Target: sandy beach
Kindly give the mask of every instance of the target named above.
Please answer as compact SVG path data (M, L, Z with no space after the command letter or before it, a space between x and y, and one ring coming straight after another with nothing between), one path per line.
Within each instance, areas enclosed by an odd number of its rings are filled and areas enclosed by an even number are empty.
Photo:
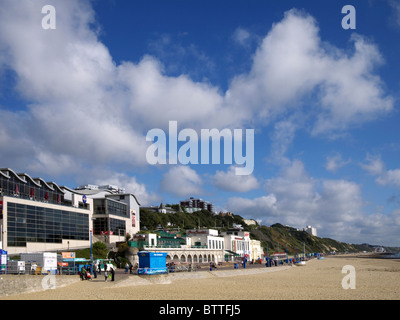
M86 299L101 300L105 299L128 300L275 300L365 300L398 300L400 296L400 260L361 258L353 256L343 256L341 257L328 257L322 260L315 259L307 262L306 266L291 266L267 268L254 268L231 270L203 271L191 273L179 273L149 278L145 278L134 275L117 275L117 282L104 282L102 276L92 281L78 281L63 287L39 292L19 294L0 298L4 300L77 300ZM352 265L355 269L355 289L342 289L342 279L347 275L342 272L343 266Z

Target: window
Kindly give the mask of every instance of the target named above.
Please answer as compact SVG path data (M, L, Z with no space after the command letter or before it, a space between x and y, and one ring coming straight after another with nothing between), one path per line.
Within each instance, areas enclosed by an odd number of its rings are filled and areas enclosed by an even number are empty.
M7 234L8 246L18 246L25 247L27 242L52 243L62 243L62 240L89 240L89 218L88 214L53 209L40 207L16 204L8 202L7 219Z
M124 220L122 220L110 218L110 230L113 234L114 235L118 235L125 236L126 232L126 228L125 226L126 224Z
M106 201L106 209L108 214L113 215L124 217L129 217L127 207L128 206L124 203L115 201L108 199Z
M95 199L94 202L94 213L97 214L104 214L106 213L105 200L106 199Z
M106 231L108 234L108 219L106 218L96 218L93 223L93 231L95 235L100 235L105 233Z

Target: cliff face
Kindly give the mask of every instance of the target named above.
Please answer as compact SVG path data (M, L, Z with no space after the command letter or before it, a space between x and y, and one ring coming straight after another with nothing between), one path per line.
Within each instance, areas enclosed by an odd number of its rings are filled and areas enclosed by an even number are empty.
M251 239L260 240L266 253L268 247L269 252L277 251L286 251L286 247L290 255L303 252L310 253L316 252L321 253L328 253L332 252L341 253L348 252L350 253L363 251L372 252L375 246L367 244L351 244L345 243L332 239L313 236L304 231L298 231L294 228L285 226L277 223L269 227L256 225L247 225L241 216L233 214L215 214L205 210L200 211L193 213L180 212L172 213L157 213L146 210L141 210L141 228L149 232L158 228L178 229L182 232L187 229L202 228L215 228L223 232L236 224L242 225L244 229L251 232ZM387 247L385 251L398 252L400 248L391 248ZM175 205L168 205L173 207Z
M348 252L373 251L373 247L365 244L361 245L351 244L340 242L333 239L313 236L304 231L297 231L296 229L279 224L275 224L269 227L265 226L259 226L251 229L251 237L261 241L261 242L266 252L267 246L270 251L288 251L289 254L304 253L302 252L311 253L315 252L322 253L329 253L333 252L340 253Z

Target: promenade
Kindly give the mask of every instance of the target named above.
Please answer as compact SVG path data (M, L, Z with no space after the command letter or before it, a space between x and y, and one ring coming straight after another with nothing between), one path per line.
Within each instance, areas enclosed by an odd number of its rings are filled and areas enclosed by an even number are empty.
M81 281L77 280L71 284L51 290L3 297L0 299L23 300L50 300L89 299L100 300L106 299L125 300L261 300L283 299L310 300L351 300L355 299L390 300L398 300L400 296L400 264L399 260L360 258L349 256L329 257L322 260L315 259L308 262L306 266L288 266L267 268L264 266L234 269L221 269L211 272L206 270L197 272L185 273L177 273L161 276L140 276L125 274L118 270L115 282L104 282L102 275L92 281ZM349 265L355 268L355 275L356 285L355 289L344 289L341 282L346 275L342 273L343 267Z

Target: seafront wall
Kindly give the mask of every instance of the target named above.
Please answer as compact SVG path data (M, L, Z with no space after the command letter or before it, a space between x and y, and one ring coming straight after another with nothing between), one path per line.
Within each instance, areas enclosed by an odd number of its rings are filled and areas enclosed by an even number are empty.
M165 275L158 275L138 276L130 277L121 281L116 283L116 287L122 287L135 286L157 284L169 284L176 281L191 279L201 279L220 278L240 276L251 275L270 272L282 271L294 267L289 265L290 266L285 266L266 268L254 268L244 269L226 270L210 271L190 272L172 273Z
M192 279L203 279L231 277L257 274L269 272L275 272L297 267L288 265L276 267L266 268L265 267L228 270L205 271L191 272L183 272L171 273L163 275L143 275L139 276L135 275L126 275L116 274L116 281L104 283L104 285L111 288L137 286L157 284L169 284L176 281L182 281ZM54 276L34 275L0 275L0 298L3 297L17 295L24 293L29 293L61 288L75 283L80 281L79 276L59 275ZM99 282L103 282L102 278L94 281ZM84 282L89 284L91 282Z
M56 279L56 284L57 288L65 286L80 281L79 276L56 276L34 275L0 275L0 297L8 296L13 295L24 293L38 292L50 289L53 283L51 279Z

